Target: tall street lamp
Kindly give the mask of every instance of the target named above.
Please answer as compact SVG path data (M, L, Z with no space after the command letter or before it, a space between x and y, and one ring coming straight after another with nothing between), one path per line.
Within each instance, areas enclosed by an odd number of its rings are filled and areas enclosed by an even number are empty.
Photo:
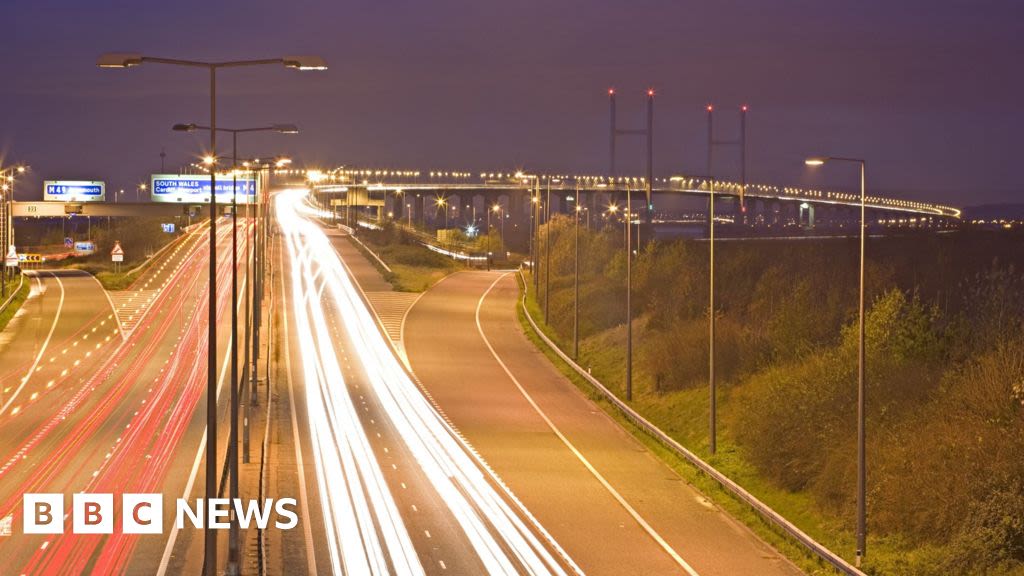
M238 320L237 316L238 302L237 259L238 250L237 233L237 190L238 156L237 142L239 133L266 132L275 132L285 134L298 134L298 128L290 124L275 124L268 126L239 129L217 128L218 131L230 133L232 137L232 186L231 209L232 214L231 319L230 360L231 383L229 408L230 413L228 453L228 466L230 471L229 498L233 501L239 496L238 441L239 402L238 353ZM240 536L237 521L230 524L229 543L229 567L232 562L237 563L240 545L239 540ZM211 131L211 127L191 124L176 124L171 128L175 131L190 132L201 130ZM247 403L247 411L245 423L246 448L249 443L249 416ZM246 329L248 332L249 311L247 303L246 310ZM244 456L245 462L249 463L249 453L247 449ZM247 190L246 195L246 206L250 202Z
M551 177L547 176L547 190L544 211L545 237L545 286L544 309L544 318L545 324L549 324L550 268L550 253L551 237L550 214L551 190Z
M805 165L814 167L820 166L829 161L847 162L858 164L860 171L860 226L859 271L858 355L857 454L857 537L856 566L860 568L862 559L866 552L866 468L865 425L866 413L865 409L866 395L865 334L865 255L866 233L866 187L865 183L866 161L862 159L841 157L810 157L805 160Z
M444 210L444 215L445 229L449 228L448 227L448 220L447 199L443 198L437 198L435 201L436 206ZM435 218L436 216L436 210L435 212Z
M575 254L574 275L574 301L573 324L573 338L574 342L573 353L574 360L578 360L579 346L579 262L580 258L579 235L579 225L580 213L582 208L579 203L578 182L577 184L577 193L574 214L574 240L575 244L574 249Z
M217 496L216 473L216 365L217 361L216 322L216 271L217 261L216 238L216 137L217 133L216 114L216 73L218 69L266 65L280 65L297 70L323 70L327 68L325 61L317 56L287 56L282 58L236 61L208 62L151 57L136 53L108 53L99 57L96 64L102 68L128 68L147 63L154 63L208 69L210 82L210 157L209 170L211 181L210 218L209 288L207 414L206 491L207 501ZM216 532L207 527L205 535L204 573L208 576L216 575L216 553L217 543ZM229 558L228 572L235 575L238 571L238 560ZM230 514L234 518L233 510Z
M626 401L632 401L632 349L633 345L632 332L632 308L631 304L632 290L631 270L632 266L632 236L630 232L631 221L633 216L631 204L632 191L627 184L626 191L626 219L625 223L626 235L626 315L627 337L626 376Z
M0 202L4 206L3 225L3 232L0 236L3 254L6 255L10 246L14 243L12 211L15 179L14 174L25 174L26 166L20 165L0 171L0 179L2 183L0 187ZM1 267L2 273L0 277L0 297L6 297L6 286L8 273L5 261Z
M529 239L531 259L531 270L534 281L535 295L537 294L539 286L538 268L537 239L539 224L539 176L524 174L521 170L515 173L514 177L525 183L529 182L532 178L534 184L530 189L531 193L530 202L530 228Z
M492 248L490 244L491 232L491 213L496 214L499 218L503 218L502 211L502 205L495 203L488 212L487 219L487 268L490 269L491 264ZM501 226L502 233L501 238L501 244L502 250L504 250L503 231L503 220Z

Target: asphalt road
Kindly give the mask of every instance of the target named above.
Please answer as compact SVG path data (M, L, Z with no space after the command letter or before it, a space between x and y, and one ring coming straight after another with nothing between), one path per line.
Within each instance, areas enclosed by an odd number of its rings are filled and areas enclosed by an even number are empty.
M439 407L587 574L799 575L795 566L696 491L624 430L555 369L524 335L514 314L519 292L513 274L500 272L460 272L435 285L412 308L406 320L404 344L414 372Z
M313 516L320 516L312 535L317 572L418 574L569 574L573 568L556 544L524 514L431 405L403 367L368 308L362 292L352 281L354 272L337 257L349 244L317 223L298 193L281 193L275 203L287 254L283 257L284 311L288 332L285 354L291 365L288 399L294 399L295 418L304 474L302 479ZM362 277L366 267L347 255ZM385 290L378 277L374 290Z
M0 554L16 573L48 573L55 570L152 574L164 569L171 573L194 573L197 560L194 532L184 530L169 546L169 527L173 522L173 498L184 493L187 485L202 487L202 474L193 472L205 427L206 345L206 278L208 243L201 232L187 238L158 258L129 292L110 299L95 280L79 273L39 272L39 281L46 291L26 302L23 314L3 332L11 339L0 349L0 359L13 358L3 379L7 407L0 416L0 519L9 516L14 520L13 535L0 538ZM63 492L68 508L73 491L95 492L161 492L165 494L164 535L128 536L121 534L98 536L21 534L21 494L28 492ZM229 335L229 226L221 226L219 238L219 350L225 351ZM225 366L223 351L217 365Z

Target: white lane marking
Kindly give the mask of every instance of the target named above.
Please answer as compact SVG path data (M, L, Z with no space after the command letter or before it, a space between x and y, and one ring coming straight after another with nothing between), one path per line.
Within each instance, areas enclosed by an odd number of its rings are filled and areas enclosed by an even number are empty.
M50 274L56 281L60 289L60 296L57 309L50 329L32 365L29 369L25 376L21 379L20 384L5 404L0 409L0 416L4 413L26 385L30 379L41 359L44 355L60 318L65 298L65 291L62 283L56 274L50 272Z
M304 518L303 524L304 538L306 542L307 569L309 574L317 574L312 532L312 518L309 512L307 490L301 444L301 439L298 428L292 373L288 311L289 304L284 301L282 308L284 330L286 375L291 413L292 427L299 480L300 504ZM284 282L284 265L280 274L282 299L287 299L287 292ZM282 261L284 256L282 249L281 254Z
M182 498L187 500L192 491L197 475L200 464L203 458L207 441L208 428L204 425L204 430ZM171 556L180 529L176 525L171 531L157 571L157 576L165 576ZM220 393L230 362L231 354L225 354L216 389L216 400L219 404ZM226 350L230 350L235 334L229 334ZM239 287L239 292L244 294L247 278L244 278ZM238 305L238 310L244 305L244 300L240 299Z
M560 430L540 407L526 390L497 353L484 333L480 318L480 314L484 300L497 284L510 274L506 273L495 279L479 299L475 314L475 320L478 332L490 352L506 374L512 381L524 397L551 430L626 511L671 558L691 576L700 576L630 504L621 495L585 457Z
M113 302L109 293L94 275L90 274L88 275L95 281L106 298L110 306L115 318L115 322L118 324L119 332L122 337L122 341L126 341L128 337L124 330L120 330L121 326L116 307Z

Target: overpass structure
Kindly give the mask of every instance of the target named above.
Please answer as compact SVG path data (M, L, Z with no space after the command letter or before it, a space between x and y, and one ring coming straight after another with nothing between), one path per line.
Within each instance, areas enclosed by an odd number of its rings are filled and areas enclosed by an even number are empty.
M293 178L303 176L321 206L361 211L382 219L386 217L439 227L447 211L448 220L455 222L474 222L486 219L488 210L497 205L518 228L531 219L531 204L545 206L545 213L567 213L577 209L603 215L624 209L626 194L632 194L634 218L640 218L646 200L651 202L655 225L672 217L658 208L666 198L677 197L716 198L716 222L732 224L739 233L744 229L799 227L807 229L848 228L859 220L860 197L858 193L761 184L748 184L682 175L656 179L648 185L646 178L559 174L527 174L521 171L485 172L421 171L337 168L329 171L292 171ZM868 195L865 202L869 227L947 228L958 225L962 214L959 208L941 204L874 195Z
M203 205L153 202L119 202L115 203L103 202L85 202L21 201L12 203L11 214L17 218L49 218L70 216L101 217L159 217L196 216L207 211ZM230 207L219 206L223 212Z

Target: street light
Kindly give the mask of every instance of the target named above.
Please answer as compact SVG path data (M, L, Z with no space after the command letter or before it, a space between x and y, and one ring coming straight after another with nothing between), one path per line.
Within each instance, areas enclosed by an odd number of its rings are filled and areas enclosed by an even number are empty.
M446 206L447 202L445 198L437 198L435 201L436 206L444 209L445 225L445 229L449 228L448 227L448 211Z
M627 184L626 189L626 214L625 225L626 235L626 314L627 336L626 377L626 401L632 401L632 308L631 304L632 292L631 270L632 266L632 239L630 231L632 216L631 200L632 192Z
M525 183L533 180L534 185L531 189L531 209L530 211L531 225L530 235L531 271L533 276L536 300L539 290L539 281L538 270L539 248L537 244L539 233L540 203L539 176L526 174L521 171L515 173L514 177Z
M857 537L856 566L860 567L862 559L866 552L866 462L865 429L866 409L865 320L865 255L866 233L866 187L865 183L866 161L862 159L839 157L810 157L805 160L805 165L814 167L820 166L829 161L847 162L858 164L860 171L860 223L858 333L858 370L857 439Z
M282 58L238 61L205 62L144 56L138 53L110 53L99 56L96 64L102 68L128 68L147 63L203 68L209 71L210 85L210 155L208 161L211 183L210 220L208 354L207 411L206 496L207 501L217 496L216 471L216 419L216 375L217 352L216 329L216 268L217 264L216 233L216 139L217 132L216 113L216 73L218 69L264 65L280 65L297 70L323 70L327 68L325 61L317 56L286 56ZM217 541L216 532L207 527L205 533L204 573L208 576L216 575ZM237 547L229 547L228 574L238 574L238 552ZM229 511L230 516L234 519L234 511Z
M551 192L551 177L547 176L547 190L544 211L545 237L545 286L544 309L544 320L545 324L549 324L550 280L550 253L551 237L550 214Z
M300 130L293 124L274 124L268 126L238 129L224 128L217 128L218 131L230 133L232 137L232 196L231 200L232 222L231 314L230 369L231 374L228 464L230 471L229 498L233 500L238 497L239 490L238 447L239 395L237 321L238 297L237 264L238 245L237 240L237 213L238 133L275 132L283 134L297 134ZM249 365L248 358L250 331L250 313L247 288L246 296L245 341L243 346L246 356L242 381L248 383L248 375ZM244 442L243 458L245 463L249 463L249 428L251 403L247 402L244 423ZM191 132L202 130L210 131L211 127L191 123L172 125L172 131ZM229 537L229 555L239 548L239 535L237 523L232 522ZM248 222L249 196L246 192L246 221ZM247 260L249 242L246 233ZM212 190L213 196L217 192Z
M17 165L0 171L0 179L5 181L0 189L0 204L4 206L3 231L0 237L3 255L6 256L10 246L14 243L12 211L15 179L14 173L24 174L27 166ZM0 297L6 297L6 286L8 274L6 262L1 262L0 268Z
M578 360L579 344L579 260L580 256L579 243L579 223L581 208L578 201L579 194L577 182L577 199L575 207L574 216L575 263L574 268L574 298L573 337L574 341L573 356L574 360Z

